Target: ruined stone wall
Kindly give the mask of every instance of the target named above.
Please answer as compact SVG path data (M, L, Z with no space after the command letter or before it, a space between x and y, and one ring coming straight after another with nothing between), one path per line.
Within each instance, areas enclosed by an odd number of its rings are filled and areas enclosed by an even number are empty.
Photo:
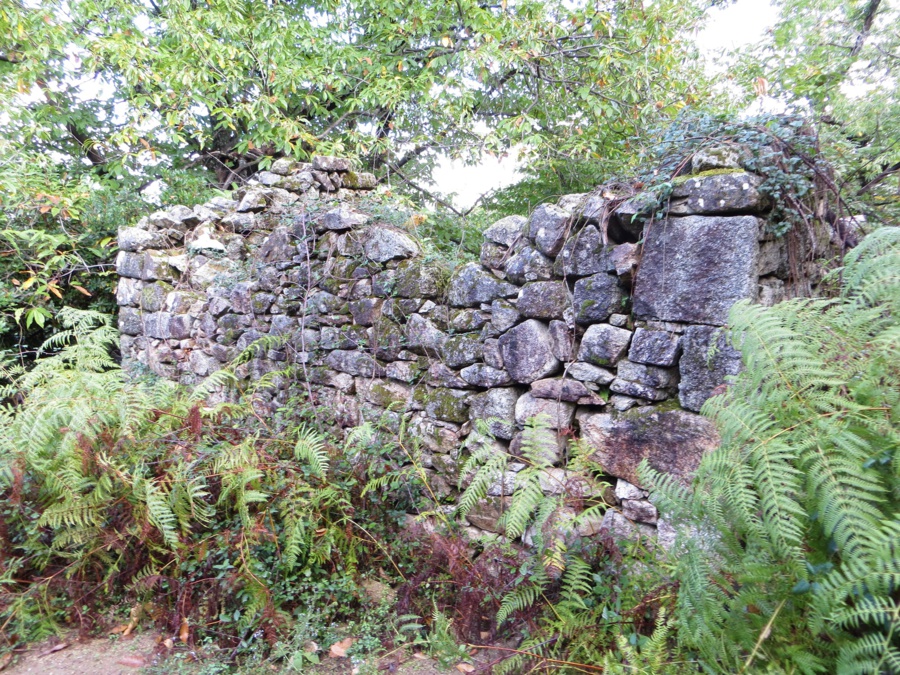
M392 222L392 208L373 192L374 177L352 172L346 160L318 156L310 165L280 160L230 199L218 198L195 208L173 207L120 230L118 259L121 344L125 366L192 384L227 364L239 351L265 335L285 335L285 344L264 350L237 371L240 376L255 379L294 363L301 382L275 378L267 404L272 412L294 395L308 393L319 416L345 428L376 420L398 428L403 417L412 436L420 440L435 491L452 501L465 443L489 442L516 455L526 419L545 413L560 439L544 486L548 493L602 494L615 503L602 524L621 532L667 533L634 472L640 461L680 477L690 476L702 454L718 444L714 427L696 411L740 366L739 356L723 342L722 331L731 304L744 298L771 304L784 296L790 260L785 242L766 235L763 220L768 204L758 191L760 178L705 157L702 168L715 170L679 180L667 205L667 215L646 225L647 203L602 192L565 196L556 204L542 204L527 216L506 217L485 230L480 260L450 271L436 256L425 255L412 230ZM494 532L519 466L514 463L487 500L467 516L471 526ZM568 443L583 438L611 482L592 484L567 472ZM483 440L473 429L474 420L489 420L494 441Z

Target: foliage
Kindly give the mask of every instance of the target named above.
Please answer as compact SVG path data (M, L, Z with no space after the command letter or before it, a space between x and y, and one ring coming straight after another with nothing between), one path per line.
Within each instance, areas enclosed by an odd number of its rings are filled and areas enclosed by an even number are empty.
M898 527L900 372L897 367L900 348L900 230L885 227L873 233L846 257L846 266L840 271L841 295L834 300L795 300L768 308L737 304L730 316L731 336L743 354L745 369L725 395L711 398L703 410L718 422L723 446L703 459L691 491L669 479L645 469L644 476L656 484L663 510L691 526L677 559L679 640L715 671L746 671L757 664L777 672L894 673L900 669L897 584L900 565L896 549Z
M0 604L6 642L36 639L65 623L89 630L111 602L132 606L177 633L184 620L190 625L190 643L199 645L211 638L236 654L258 642L273 644L295 619L291 612L315 607L323 619L344 617L357 601L356 569L363 558L376 567L384 555L354 518L361 487L344 465L341 480L331 474L342 455L321 436L300 425L278 431L256 424L245 403L203 407L203 398L232 379L227 371L217 374L191 393L168 381L129 382L111 359L110 348L118 336L103 315L65 308L60 315L65 327L44 348L58 353L38 359L31 370L12 367L3 393L18 402L0 410L0 484L4 499L0 533L3 587Z

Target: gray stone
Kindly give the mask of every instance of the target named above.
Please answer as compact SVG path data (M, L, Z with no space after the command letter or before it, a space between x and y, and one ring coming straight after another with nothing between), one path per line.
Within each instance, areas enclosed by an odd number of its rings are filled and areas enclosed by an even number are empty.
M140 303L143 285L141 280L122 277L117 281L116 294L116 299L117 303L120 307L133 306L138 306Z
M579 350L578 359L598 366L615 365L626 354L632 334L630 331L605 324L597 324L589 327L583 336L581 346Z
M609 254L610 263L617 275L630 279L633 272L639 265L641 258L641 249L640 245L633 243L623 243L612 248Z
M620 478L616 481L615 492L615 497L620 500L637 500L644 499L646 496L645 492L638 487Z
M175 315L165 312L144 313L144 334L149 337L164 339L184 339L190 337L192 320L188 315Z
M371 173L350 171L342 176L343 186L349 189L360 190L371 190L377 187L378 181L375 175Z
M507 331L518 323L522 317L518 310L511 304L504 300L495 300L491 306L491 325L494 330L500 333Z
M298 162L289 157L283 157L275 160L269 168L269 171L274 174L281 176L286 176L294 172L294 171L298 166Z
M284 178L280 184L281 188L298 193L303 193L309 190L314 182L314 178L311 172L307 170L292 174Z
M639 328L635 331L628 356L629 360L633 362L666 367L674 366L677 362L681 351L681 336L665 331L650 330L645 328Z
M680 410L658 411L651 407L642 407L617 415L606 413L578 413L576 417L580 426L583 440L593 451L591 457L605 472L640 486L636 468L645 458L651 468L671 475L685 484L689 482L703 455L718 447L719 437L713 422L701 416Z
M554 262L554 272L559 276L586 276L603 272L615 272L615 267L610 258L611 248L604 245L598 228L589 224L567 240L562 250Z
M487 365L497 369L503 369L504 365L501 353L499 347L499 340L491 338L485 340L483 344L483 359Z
M614 394L609 397L607 402L610 407L619 412L625 412L639 405L646 405L646 402L644 402L639 399L619 394Z
M217 255L224 255L227 251L227 246L218 240L213 238L209 232L200 232L200 234L191 240L187 245L188 251L194 254L201 254L210 257L214 257Z
M737 300L754 298L757 288L758 220L751 216L723 217L692 216L684 218L672 218L656 223L649 229L644 245L642 260L637 276L633 301L635 318L640 319L721 325L726 324L729 309Z
M447 271L441 266L434 263L427 263L417 260L403 261L398 267L394 281L394 290L397 296L403 298L436 298L441 294L447 279Z
M329 156L323 156L317 155L312 157L312 168L318 171L337 172L348 172L352 168L348 159Z
M261 211L265 209L267 205L267 201L268 191L263 189L249 189L246 193L236 208L237 213L256 212Z
M243 213L233 212L223 217L220 222L224 226L230 228L237 233L246 233L253 232L257 227L257 219L254 213Z
M165 210L157 211L148 217L149 224L154 228L160 230L172 229L182 233L191 227L199 223L199 219L192 209L182 205L177 205Z
M513 215L502 218L494 223L484 231L483 235L485 240L501 245L507 248L513 247L524 233L527 219L518 215Z
M362 400L385 409L403 412L408 408L412 395L412 389L408 386L395 381L378 378L362 377L355 380L355 388Z
M297 252L297 248L289 231L286 227L277 227L266 239L257 252L259 259L268 263L273 263L285 261L290 261Z
M157 232L152 232L136 227L125 227L118 230L118 244L120 251L137 252L152 248L163 248L167 246L165 236Z
M142 279L146 281L162 280L167 281L174 281L179 277L179 273L171 264L172 260L168 255L154 251L148 251L143 254L144 258L144 262L142 272Z
M482 344L477 334L463 334L449 337L445 340L441 348L441 353L442 359L447 366L455 368L472 364L481 359L482 353Z
M405 326L404 332L407 348L414 350L420 350L439 351L447 337L447 335L441 331L428 319L418 314L413 314L409 318Z
M415 241L408 235L398 230L382 227L369 227L365 233L363 243L364 252L367 258L379 263L383 263L391 260L408 258L419 254L419 248Z
M589 382L604 386L609 384L615 379L615 375L606 369L584 362L578 361L569 365L566 370L566 374L572 378L584 382Z
M167 294L172 290L172 286L164 282L145 284L141 292L140 305L145 312L156 312L160 311L164 308Z
M621 311L624 307L625 297L618 284L616 276L604 273L599 273L576 281L574 289L574 306L576 314L575 319L579 325L588 325L607 320L612 313Z
M618 364L617 377L631 382L640 383L651 387L663 389L674 387L678 381L678 371L673 368L664 368L650 365L635 363L628 360L623 360Z
M648 501L644 500L635 500L627 499L622 501L622 514L627 518L632 521L650 524L655 524L658 519L658 511L654 505Z
M637 382L628 381L617 377L610 385L610 390L615 393L624 395L630 397L640 398L649 401L662 401L669 397L668 391L652 387L648 385Z
M223 366L216 358L199 350L193 350L190 355L188 361L188 367L193 373L201 377L205 377L219 370Z
M740 213L760 213L769 208L769 201L758 191L763 179L758 176L743 172L694 176L675 186L673 190L668 211L670 215L684 215Z
M532 382L530 394L536 398L549 399L572 402L577 402L582 398L590 396L591 392L587 388L582 382L572 379L549 378Z
M478 330L488 323L492 319L491 315L477 310L469 309L462 309L452 313L450 318L449 327L452 331L461 332L470 332Z
M268 171L263 170L256 173L252 178L256 180L259 183L267 187L274 187L280 184L284 176Z
M522 392L516 388L493 388L481 394L474 395L470 398L469 419L473 421L482 420L486 421L490 431L496 438L511 439L515 431L515 411L516 403Z
M737 375L742 367L741 354L727 343L724 329L707 326L689 326L685 330L682 340L684 352L679 363L681 379L679 387L679 399L682 406L690 410L699 411L705 401L715 394L720 393L729 378Z
M527 384L552 374L558 369L560 361L553 355L552 340L547 326L538 320L530 319L514 327L499 338L499 346L505 367L515 381Z
M360 351L337 350L330 353L325 360L326 365L336 370L356 376L369 377L384 377L385 373L383 367L370 355Z
M325 229L335 231L342 231L351 229L366 224L370 217L352 210L349 206L343 204L337 208L326 212L322 219L322 225Z
M498 244L486 241L482 244L479 257L479 260L484 267L493 270L503 270L507 259L509 255L509 250Z
M465 389L470 386L468 382L460 376L460 374L440 362L436 362L429 365L428 372L427 383L434 387L444 387L458 389Z
M616 313L610 315L608 322L612 325L618 327L628 327L630 316L623 314L614 314Z
M554 320L549 322L549 329L551 340L551 348L553 353L556 358L563 362L570 362L574 357L574 336L572 331L567 324L563 321Z
M614 540L641 541L648 541L652 542L655 539L656 529L649 525L636 523L632 522L621 513L610 507L605 513L600 526L600 530L605 530Z
M337 189L337 188L332 181L327 172L316 170L312 170L311 173L313 179L325 192L331 192Z
M125 335L132 336L142 335L143 329L142 314L136 309L125 307L120 307L118 314L118 325L119 331Z
M502 529L500 525L500 520L505 512L509 507L511 497L490 497L480 501L468 511L465 517L470 524L476 527L489 532L501 533Z
M442 454L451 454L459 448L461 432L458 425L451 423L428 419L421 414L416 414L409 423L409 430L413 437L417 439L426 450Z
M135 279L143 279L143 270L145 262L145 256L142 254L124 251L120 251L117 255L115 263L117 274L121 277L125 277Z
M571 213L555 205L542 204L533 211L528 221L529 237L535 243L535 247L542 253L552 257L557 255L561 249L568 231L571 218Z
M512 384L512 379L507 371L484 364L474 364L460 370L460 376L465 382L472 385L485 388L502 387Z
M696 150L691 158L691 171L695 174L711 170L730 169L740 170L742 159L749 154L745 149L737 145L723 143Z
M553 272L553 260L531 247L526 246L508 259L504 268L507 278L511 281L518 284L535 281L548 280L552 278Z
M373 326L381 315L381 310L384 300L379 298L362 298L362 299L350 302L349 309L355 323L364 326Z
M522 315L528 318L536 318L549 319L562 317L565 310L571 306L571 301L567 285L561 281L544 281L528 283L519 292L516 308Z
M458 307L477 307L484 303L489 303L498 298L507 298L518 294L518 288L491 275L476 263L468 263L455 272L449 283L448 300L451 306Z
M422 370L418 363L413 361L395 361L397 362L388 363L385 367L386 376L393 379L408 383L414 382L420 377Z
M424 408L426 415L435 419L449 422L460 423L466 422L469 417L469 411L468 400L471 395L469 391L446 388L434 388L427 391L424 395ZM421 390L417 390L416 397L420 396Z

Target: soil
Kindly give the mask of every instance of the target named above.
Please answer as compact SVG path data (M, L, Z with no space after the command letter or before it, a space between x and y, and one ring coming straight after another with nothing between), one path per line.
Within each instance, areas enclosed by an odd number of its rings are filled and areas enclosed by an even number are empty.
M9 666L2 670L2 675L137 675L143 666L151 664L157 658L157 637L155 633L146 632L124 637L93 639L79 641L76 636L69 640L55 640L35 646L15 655Z
M158 673L165 670L165 649L158 644L158 637L156 633L148 632L126 637L87 639L79 641L74 635L71 640L51 640L18 653L5 669L0 665L0 675L142 675L147 667L154 666L153 672ZM432 659L421 659L407 655L382 661L381 671L391 675L458 675L459 671L453 668L449 670L441 669ZM316 675L351 675L352 667L349 659L325 657L319 666L303 671Z

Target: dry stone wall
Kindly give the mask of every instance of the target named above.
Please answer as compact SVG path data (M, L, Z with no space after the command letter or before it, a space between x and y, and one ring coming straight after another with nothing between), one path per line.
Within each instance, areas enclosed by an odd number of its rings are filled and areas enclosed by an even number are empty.
M420 441L435 491L451 502L467 443L491 443L498 450L518 454L525 420L543 414L560 436L545 483L547 493L600 494L615 504L601 523L581 527L586 536L605 526L620 534L672 534L641 487L635 469L644 458L654 467L687 480L701 457L719 442L713 425L696 412L740 367L739 355L724 342L722 329L732 304L744 298L772 304L785 294L789 256L785 242L766 235L763 220L769 205L758 189L761 179L733 167L703 166L714 171L683 178L674 190L666 215L646 226L647 203L602 192L565 196L556 204L541 204L528 216L505 217L485 230L480 259L453 270L425 255L412 232L393 223L373 195L374 176L353 172L347 160L317 156L310 165L280 159L229 199L217 198L195 208L171 207L120 231L118 260L121 345L125 366L191 384L225 366L243 349L266 335L285 336L283 344L261 351L237 372L253 380L295 364L300 381L275 377L263 406L269 413L298 393L308 395L318 415L345 429L369 420L398 428L404 417L411 435ZM468 518L473 527L494 532L521 463L515 463ZM577 437L587 443L611 482L593 484L566 470L568 444ZM484 439L473 429L475 420L487 420L494 439Z

